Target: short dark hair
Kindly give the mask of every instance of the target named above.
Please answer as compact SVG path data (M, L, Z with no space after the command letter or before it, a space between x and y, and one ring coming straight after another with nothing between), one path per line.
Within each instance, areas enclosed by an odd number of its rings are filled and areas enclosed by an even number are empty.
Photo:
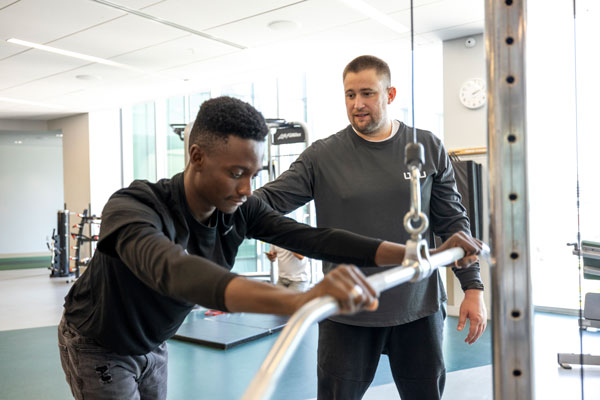
M349 72L358 73L364 70L369 69L375 69L376 73L380 78L384 78L387 87L391 86L391 73L388 64L384 61L374 56L370 55L363 55L356 58L349 63L345 68L343 72L343 80Z
M257 141L263 141L268 133L268 128L262 114L251 105L236 98L226 96L222 96L207 100L201 105L189 137L189 147L196 144L206 149L211 149L221 141L225 144L229 135L233 135L245 139L251 139Z

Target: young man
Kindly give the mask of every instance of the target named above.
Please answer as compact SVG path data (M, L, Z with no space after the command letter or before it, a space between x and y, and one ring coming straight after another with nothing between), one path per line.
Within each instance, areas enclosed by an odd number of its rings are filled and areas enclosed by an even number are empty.
M309 292L301 293L240 277L230 272L239 246L247 236L277 244L312 257L319 257L334 262L347 262L359 265L383 265L400 263L404 253L403 246L333 229L315 229L281 216L251 195L251 180L262 168L265 135L268 131L262 116L251 106L234 98L222 97L207 101L202 105L191 133L189 149L190 161L183 173L156 183L136 181L110 198L103 211L99 242L89 267L75 283L65 299L65 312L58 329L59 346L62 366L74 397L78 399L166 399L167 369L166 341L174 334L195 304L219 310L290 314L311 299L326 294L336 297L343 312L377 308L376 293L355 267L343 266L335 270ZM479 243L463 236L454 236L445 246L463 246L470 254L464 262L473 262L481 247Z
M396 89L392 87L389 67L384 61L372 56L360 56L348 64L343 73L346 108L350 125L336 134L314 143L302 153L287 171L254 193L282 213L287 213L314 199L318 226L344 229L361 234L404 244L410 237L403 227L403 219L410 206L410 175L404 160L405 145L413 140L413 129L388 116L387 106L395 99ZM445 293L437 270L430 278L413 284L399 286L383 293L377 312L333 317L320 323L318 355L319 399L360 399L372 381L381 353L388 354L393 376L402 400L428 400L441 398L445 381L445 371L442 350ZM469 222L457 191L452 167L441 141L428 131L417 130L417 140L426 148L421 183L422 210L429 217L430 227L424 236L429 238L434 234L446 239L456 232L463 232L469 236ZM470 328L465 342L474 343L484 331L487 318L482 295L483 286L477 266L454 270L466 295L461 307L458 329L464 329L466 319L470 319ZM376 268L364 267L360 270L367 275L382 271ZM324 272L331 271L333 265L324 261Z

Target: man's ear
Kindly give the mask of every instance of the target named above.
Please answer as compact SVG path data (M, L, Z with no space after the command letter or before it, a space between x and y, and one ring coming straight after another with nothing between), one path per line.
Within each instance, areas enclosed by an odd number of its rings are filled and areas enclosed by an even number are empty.
M205 151L197 144L190 145L189 154L189 161L190 165L194 168L202 167L202 166L206 161L207 156Z
M388 102L386 103L390 104L393 102L396 96L396 88L392 86L393 87L388 88Z

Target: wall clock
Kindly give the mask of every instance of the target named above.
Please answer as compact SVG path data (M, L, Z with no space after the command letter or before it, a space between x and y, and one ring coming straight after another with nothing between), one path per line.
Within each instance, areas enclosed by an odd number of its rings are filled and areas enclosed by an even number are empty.
M459 98L461 103L466 107L470 109L477 109L485 105L486 101L486 85L484 80L480 78L473 78L464 82L461 86L459 90Z

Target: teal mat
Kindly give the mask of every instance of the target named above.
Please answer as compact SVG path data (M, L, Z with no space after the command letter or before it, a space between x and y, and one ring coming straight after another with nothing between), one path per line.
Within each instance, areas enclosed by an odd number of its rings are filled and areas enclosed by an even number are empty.
M6 331L0 332L0 352L2 359L0 363L0 399L35 400L39 399L50 400L63 400L72 398L70 391L65 381L64 374L61 368L57 344L57 327L52 327Z
M279 334L278 333L240 345L226 351L174 340L169 341L169 384L168 400L191 399L216 399L220 400L239 399L251 381ZM0 363L0 400L6 400L62 400L71 398L70 391L65 381L58 354L56 326L39 328L8 331L0 331L0 352L2 359ZM274 393L273 399L299 400L316 397L316 370L317 326L313 325L305 336L284 372ZM456 332L457 318L449 317L446 324L444 350L448 372L490 364L491 360L490 326L476 344L468 345L463 342L467 331ZM387 356L383 356L372 385L377 386L393 382Z

